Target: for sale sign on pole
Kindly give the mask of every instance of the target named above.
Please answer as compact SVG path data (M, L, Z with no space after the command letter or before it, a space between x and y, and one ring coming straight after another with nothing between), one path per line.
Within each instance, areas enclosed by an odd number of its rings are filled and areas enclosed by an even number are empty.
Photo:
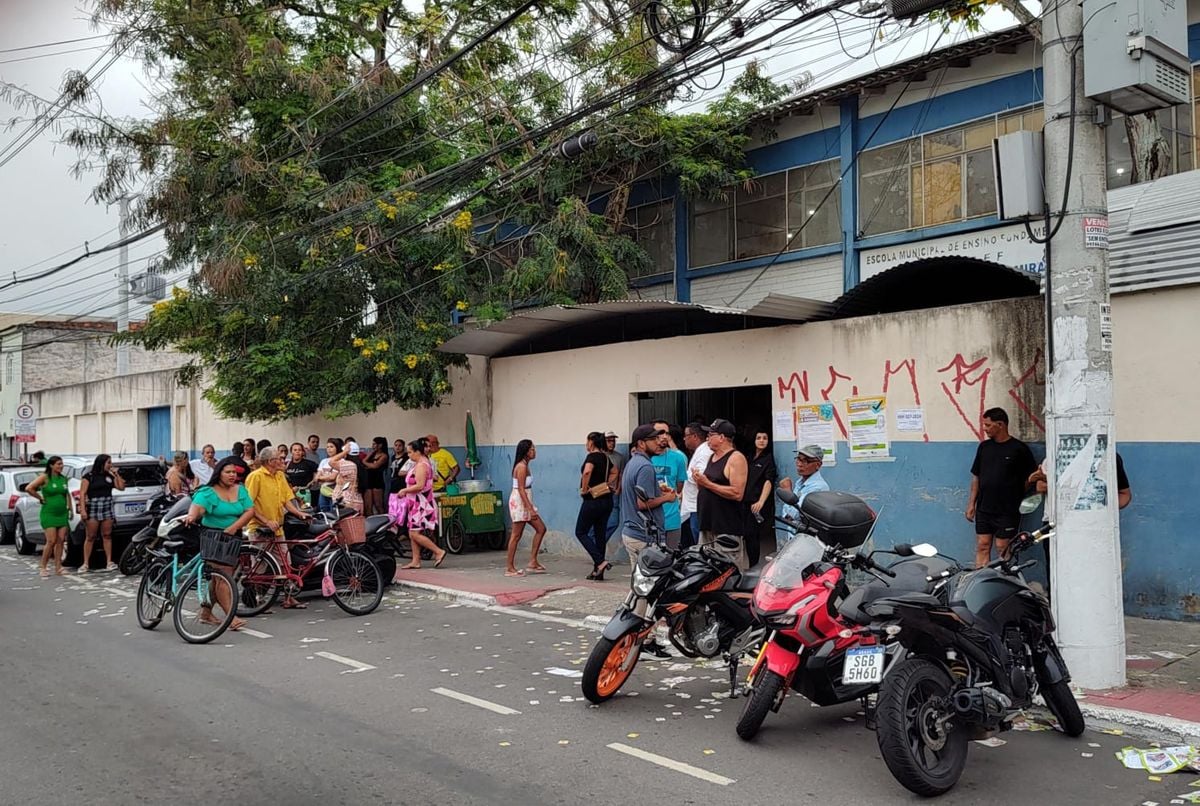
M14 441L18 443L30 443L36 441L36 413L34 407L27 403L18 405L14 422Z

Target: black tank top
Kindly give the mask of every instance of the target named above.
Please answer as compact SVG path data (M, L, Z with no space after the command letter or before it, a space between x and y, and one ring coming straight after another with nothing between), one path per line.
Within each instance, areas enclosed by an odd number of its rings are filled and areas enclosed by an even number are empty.
M700 488L697 503L701 530L721 534L741 536L744 530L743 502L725 498L706 488ZM731 487L724 471L729 459L735 452L731 450L723 458L710 460L704 471L704 476L719 487Z

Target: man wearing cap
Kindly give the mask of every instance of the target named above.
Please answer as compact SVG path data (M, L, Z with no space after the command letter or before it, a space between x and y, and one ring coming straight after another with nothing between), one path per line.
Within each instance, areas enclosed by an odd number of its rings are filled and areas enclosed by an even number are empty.
M727 420L717 419L708 427L707 444L714 454L704 470L693 469L692 478L700 488L697 498L701 545L715 544L720 536L736 539L738 549L724 550L714 546L714 550L726 555L742 572L749 568L748 557L744 543L745 509L742 500L748 475L748 464L745 456L734 448L733 440L737 429Z
M798 476L796 483L786 478L780 481L781 489L794 491L798 499L796 506L784 505L780 515L788 520L799 515L798 508L809 493L820 491L829 491L830 487L821 474L821 468L823 464L824 450L820 445L812 444L801 447L796 453L795 463ZM788 535L789 540L793 535Z
M616 488L614 492L614 505L606 527L606 541L611 539L614 534L619 532L622 520L621 515L620 495L622 487L622 471L627 460L625 456L617 450L617 434L610 430L605 433L605 454L610 462L618 470Z
M651 538L639 512L643 512L657 524L659 533L665 537L663 505L678 499L674 489L663 490L659 488L654 467L650 458L662 452L664 443L659 440L660 432L652 424L642 424L635 429L631 438L631 454L622 474L620 499L622 516L621 525L622 541L635 567L638 557ZM636 490L639 486L649 498L645 501L638 500Z

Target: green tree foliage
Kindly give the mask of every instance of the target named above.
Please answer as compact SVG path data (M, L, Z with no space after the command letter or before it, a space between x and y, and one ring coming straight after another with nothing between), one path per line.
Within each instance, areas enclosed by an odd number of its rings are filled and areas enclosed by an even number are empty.
M600 108L574 128L594 125L601 145L575 162L546 158L559 133L519 142L542 125L656 69L658 56L631 7L563 0L540 3L446 70L404 94L401 89L521 5L517 0L425 0L99 0L97 18L122 30L122 44L146 63L154 84L150 118L113 125L86 120L66 138L104 173L94 195L104 202L137 190L136 224L164 224L168 248L158 269L166 274L194 270L189 287L155 306L144 327L129 336L150 348L174 347L191 357L180 382L206 382L205 395L225 417L274 420L322 411L332 416L369 411L388 401L408 408L433 406L451 390L449 369L463 360L435 349L455 332L450 310L495 320L519 305L618 298L648 259L624 224L630 189L643 180L674 183L689 196L709 195L752 176L743 163L745 113L785 92L751 67L722 99L699 114L671 114L668 96L648 97L626 109Z

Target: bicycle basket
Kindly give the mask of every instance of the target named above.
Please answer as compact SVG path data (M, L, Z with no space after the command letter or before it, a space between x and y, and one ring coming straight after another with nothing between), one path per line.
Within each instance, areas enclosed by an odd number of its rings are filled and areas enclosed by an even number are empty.
M228 535L218 530L206 530L202 533L200 546L202 558L207 562L222 565L233 566L238 564L238 557L243 541L241 537Z

